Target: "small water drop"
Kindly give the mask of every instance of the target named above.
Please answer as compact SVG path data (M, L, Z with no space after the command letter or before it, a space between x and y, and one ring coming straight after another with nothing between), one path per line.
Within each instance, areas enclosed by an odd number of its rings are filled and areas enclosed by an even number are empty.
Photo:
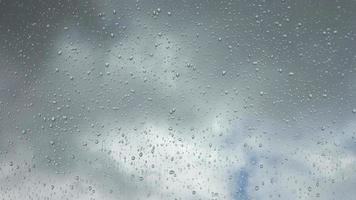
M258 191L259 190L259 186L255 186L255 191Z

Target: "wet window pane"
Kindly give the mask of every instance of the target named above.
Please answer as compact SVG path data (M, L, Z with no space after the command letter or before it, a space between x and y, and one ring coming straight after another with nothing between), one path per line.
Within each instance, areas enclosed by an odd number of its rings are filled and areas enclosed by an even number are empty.
M355 199L356 173L356 1L322 0L274 0L201 0L197 1L175 0L72 0L44 1L0 0L0 199L58 200L67 199L110 200L164 200L168 199L185 200L193 199L230 200L271 199Z

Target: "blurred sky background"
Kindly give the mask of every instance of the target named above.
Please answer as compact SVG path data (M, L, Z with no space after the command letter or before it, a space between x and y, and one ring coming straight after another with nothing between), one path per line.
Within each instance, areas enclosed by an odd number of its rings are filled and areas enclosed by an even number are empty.
M13 199L144 200L167 200L224 199L229 200L300 199L351 200L356 198L356 0L275 0L232 0L228 1L202 0L60 0L56 1L36 0L0 0L0 199L7 200Z

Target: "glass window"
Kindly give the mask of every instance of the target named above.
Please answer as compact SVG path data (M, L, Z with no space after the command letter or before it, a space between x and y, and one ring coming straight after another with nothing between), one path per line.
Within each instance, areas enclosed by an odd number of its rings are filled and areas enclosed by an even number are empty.
M59 200L83 199L90 200L180 200L325 199L355 199L356 173L356 1L326 0L279 0L275 1L257 0L74 0L44 1L0 0L0 199Z

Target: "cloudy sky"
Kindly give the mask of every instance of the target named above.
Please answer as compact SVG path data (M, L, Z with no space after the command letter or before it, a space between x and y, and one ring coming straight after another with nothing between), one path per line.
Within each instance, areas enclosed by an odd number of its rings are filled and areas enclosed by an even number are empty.
M0 0L0 200L20 199L138 200L149 199L203 200L326 199L354 200L356 182L356 0L279 0L275 1L257 0L201 0L197 1L179 0L63 0L54 1L34 0Z

